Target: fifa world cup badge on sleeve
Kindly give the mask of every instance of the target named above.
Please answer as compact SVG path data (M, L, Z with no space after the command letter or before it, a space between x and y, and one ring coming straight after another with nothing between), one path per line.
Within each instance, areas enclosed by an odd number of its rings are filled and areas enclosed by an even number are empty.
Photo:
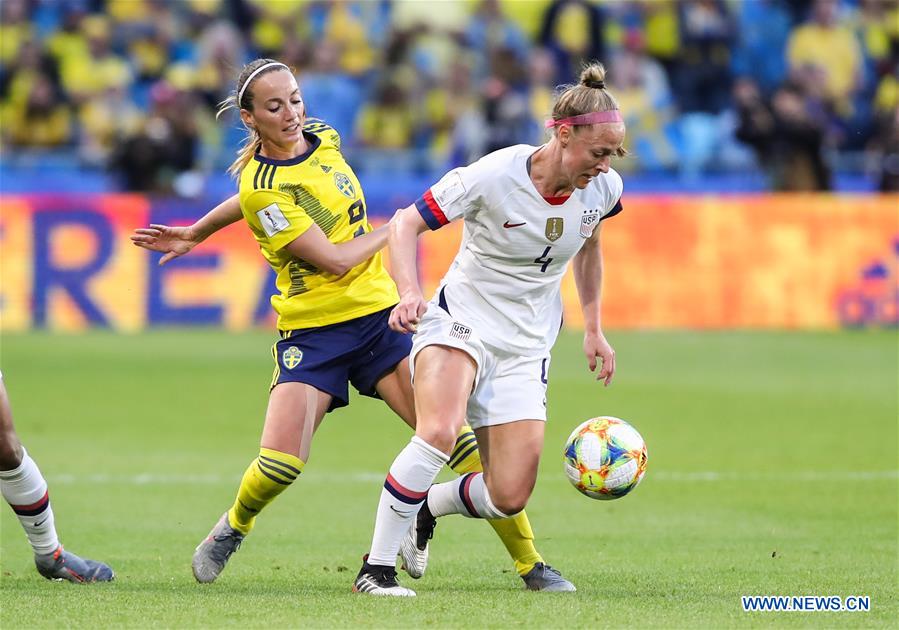
M598 224L600 217L598 209L588 209L583 214L579 232L580 236L584 238L588 238L592 235L596 225Z
M262 227L267 235L271 237L288 227L290 224L282 212L277 203L272 203L256 213Z
M466 191L460 175L452 171L431 187L431 193L437 203L441 208L445 208L449 205L461 198Z

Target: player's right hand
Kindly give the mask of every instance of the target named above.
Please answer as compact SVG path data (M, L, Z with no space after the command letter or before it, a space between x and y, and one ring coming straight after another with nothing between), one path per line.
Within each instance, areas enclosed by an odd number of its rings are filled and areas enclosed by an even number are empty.
M196 239L189 227L173 227L160 224L152 224L147 228L136 228L130 238L134 245L152 251L164 253L158 264L162 265L191 251L200 241Z
M415 333L421 317L426 311L428 306L420 292L410 292L402 295L399 303L395 306L390 315L389 320L389 324L390 328L398 332L405 333Z

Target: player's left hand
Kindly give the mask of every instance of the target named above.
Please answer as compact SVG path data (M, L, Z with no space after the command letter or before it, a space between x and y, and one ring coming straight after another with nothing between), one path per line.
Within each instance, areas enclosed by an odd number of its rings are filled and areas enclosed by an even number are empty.
M193 232L190 227L175 227L158 224L152 224L147 228L136 228L130 238L134 245L152 251L164 253L158 264L163 265L173 259L188 253L201 241Z
M592 372L596 371L597 366L601 364L601 368L595 380L603 380L605 386L610 385L615 371L615 352L602 333L586 333L584 339L584 351L587 358L590 371Z
M411 290L402 294L399 302L391 312L388 323L391 329L401 333L414 334L420 321L421 317L427 309L428 305L419 291Z

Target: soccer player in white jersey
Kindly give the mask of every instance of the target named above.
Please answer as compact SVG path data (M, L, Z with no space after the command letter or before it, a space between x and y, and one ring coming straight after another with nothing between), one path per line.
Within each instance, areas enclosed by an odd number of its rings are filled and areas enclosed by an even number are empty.
M59 541L55 525L54 515L50 502L47 484L37 465L21 444L14 428L9 400L3 380L0 373L0 493L16 514L34 551L35 563L39 573L47 579L83 583L109 581L114 579L114 571L104 563L80 557L64 549Z
M584 351L589 369L608 385L615 373L615 354L600 328L601 221L621 211L622 180L610 166L610 157L624 154L625 127L614 97L605 89L603 65L596 63L585 68L578 83L561 91L546 127L553 129L550 140L542 146L519 145L493 152L470 166L452 170L412 205L398 212L388 237L392 272L401 296L388 321L395 330L414 333L411 358L417 418L416 434L391 465L379 502L371 549L355 582L373 582L386 565L392 567L401 544L425 554L437 517L452 514L491 519L504 519L523 511L535 484L539 458L543 444L550 351L562 322L561 279L571 260L585 323ZM463 244L430 303L423 298L415 270L418 235L464 217ZM431 485L452 449L458 431L466 417L477 436L485 472L467 474L454 481Z

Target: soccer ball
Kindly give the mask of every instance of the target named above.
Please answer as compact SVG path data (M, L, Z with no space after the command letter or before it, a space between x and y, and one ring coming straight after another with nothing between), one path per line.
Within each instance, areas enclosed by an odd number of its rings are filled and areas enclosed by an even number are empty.
M627 494L639 484L643 477L647 462L647 448L641 435L629 424L623 420L609 416L601 416L584 422L574 429L566 443L564 453L565 472L569 480L580 492L589 497L602 500L609 500L619 498Z

